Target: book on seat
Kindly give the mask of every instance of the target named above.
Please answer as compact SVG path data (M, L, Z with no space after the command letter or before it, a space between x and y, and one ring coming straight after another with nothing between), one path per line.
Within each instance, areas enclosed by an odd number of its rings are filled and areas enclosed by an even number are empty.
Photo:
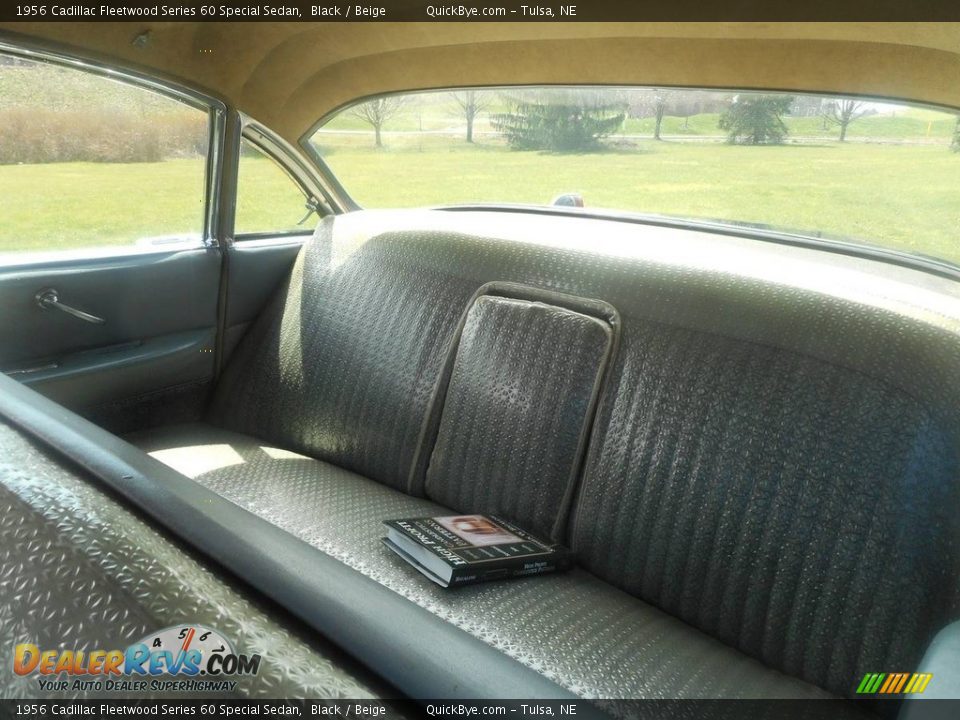
M567 569L572 565L572 556L569 550L561 545L543 540L502 519L483 515L452 515L449 516L402 519L383 521L389 530L383 541L387 547L432 581L444 587L535 575Z

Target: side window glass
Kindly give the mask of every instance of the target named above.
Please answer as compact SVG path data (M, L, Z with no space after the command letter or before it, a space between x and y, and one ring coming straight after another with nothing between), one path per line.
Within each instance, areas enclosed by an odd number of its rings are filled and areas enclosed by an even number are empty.
M238 175L238 184L235 225L235 235L274 233L284 233L292 231L311 232L315 223L315 217L309 218L300 225L307 213L306 204L307 199L299 186L273 159L265 155L246 139L242 139Z
M88 249L115 246L160 246L189 241L200 241L204 230L206 166L210 132L209 112L160 93L72 68L0 55L0 208L0 256L22 261L25 253Z

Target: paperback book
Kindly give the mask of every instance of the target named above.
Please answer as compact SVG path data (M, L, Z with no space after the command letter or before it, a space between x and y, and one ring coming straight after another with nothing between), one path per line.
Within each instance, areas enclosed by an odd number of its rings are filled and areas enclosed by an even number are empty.
M568 569L572 563L571 553L561 545L545 541L502 519L480 515L455 515L449 516L403 519L384 521L389 531L383 541L386 546L431 580L444 587L534 575Z

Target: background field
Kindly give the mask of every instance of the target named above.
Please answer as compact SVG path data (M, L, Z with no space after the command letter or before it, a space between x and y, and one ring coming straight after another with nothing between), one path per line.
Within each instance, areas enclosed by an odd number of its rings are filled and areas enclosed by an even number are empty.
M141 238L174 235L200 235L203 225L203 185L204 159L173 159L156 163L67 163L0 166L0 197L4 198L0 231L0 252L15 250L43 251L107 245L129 245ZM304 198L290 181L271 161L261 158L243 158L244 172L238 195L237 228L241 233L293 229L305 213Z
M946 113L922 108L905 106L900 109L891 110L858 119L849 126L848 138L909 141L939 140L948 142L955 125L955 119ZM414 102L402 109L387 121L386 129L393 132L436 131L457 132L464 123L454 102L434 99L426 99L419 103ZM724 134L718 127L719 113L707 112L685 117L665 115L661 130L662 134L686 137L719 137ZM839 133L837 127L824 122L821 117L796 117L788 116L783 119L792 137L836 139ZM369 126L361 119L349 113L342 113L329 121L323 128L329 131L369 131ZM653 117L632 118L628 116L619 135L652 135L655 123ZM503 103L495 103L482 111L475 126L482 133L490 131L489 115L510 109Z
M948 150L956 119L944 113L918 108L883 109L850 125L847 143L836 142L837 130L818 117L786 117L790 140L783 146L748 147L725 144L714 112L663 119L663 141L652 141L653 117L630 118L600 153L558 154L512 151L491 130L489 115L507 107L490 105L476 123L476 143L465 143L463 120L448 95L413 101L385 124L384 148L375 148L370 127L351 115L339 116L315 137L323 157L358 202L367 207L401 207L478 202L546 203L562 192L580 192L589 207L761 223L808 233L847 237L960 262L960 154ZM0 68L0 251L45 250L130 244L141 238L199 233L202 228L204 115L197 110L126 86L61 69L32 65ZM266 159L248 154L242 161L237 230L247 232L291 229L304 213L302 198L286 176Z
M398 146L379 152L363 147L328 148L327 161L361 205L376 207L406 207L434 203L510 201L543 204L562 192L581 192L587 206L773 224L784 228L871 240L883 245L960 260L960 157L940 147L838 144L755 147L646 141L632 151L579 155L555 155L510 151L485 145L444 147L438 142L417 148Z
M861 238L897 248L940 256L960 263L960 157L939 147L918 146L852 145L761 147L646 142L635 151L580 155L553 155L508 151L496 146L445 145L437 138L430 143L378 151L353 145L336 148L327 159L360 203L372 207L405 207L467 200L545 203L562 191L582 192L588 206L776 224L780 227ZM0 249L51 249L106 244L128 244L137 237L200 232L202 203L202 159L130 164L84 163L0 166L0 194L5 200L0 236ZM291 228L303 214L301 200L288 180L266 159L244 158L238 229L250 231Z

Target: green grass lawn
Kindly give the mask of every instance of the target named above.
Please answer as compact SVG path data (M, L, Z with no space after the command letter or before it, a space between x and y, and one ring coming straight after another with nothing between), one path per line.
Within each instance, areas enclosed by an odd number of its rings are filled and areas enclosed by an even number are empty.
M204 159L198 158L151 163L108 164L94 163L65 163L26 165L0 165L0 196L4 199L0 227L0 252L27 250L51 250L110 245L129 245L139 238L168 235L199 234L203 227ZM268 159L244 157L239 190L237 226L239 233L293 229L305 213L303 196L287 177Z
M896 248L938 256L960 263L960 156L944 146L893 146L862 144L793 145L760 147L644 141L628 150L582 155L562 155L510 151L495 145L455 143L431 137L405 143L393 138L383 151L372 150L369 139L355 137L325 144L328 163L361 205L372 207L405 207L440 203L505 201L543 204L562 192L581 192L587 206L765 223L781 227L857 238Z
M562 155L512 151L490 134L490 114L509 110L509 93L493 92L476 122L477 145L464 143L463 118L449 93L416 94L386 123L385 149L374 149L369 126L349 113L340 113L317 138L331 167L361 206L398 207L471 202L513 202L543 204L562 192L580 192L590 207L764 223L787 229L849 237L960 262L960 155L947 149L957 118L944 112L905 106L858 119L848 129L849 144L832 141L839 131L818 117L785 117L791 143L774 147L740 147L709 140L682 143L647 140L653 131L653 117L628 119L603 153ZM146 163L98 163L0 164L0 252L126 245L145 237L198 234L202 228L204 187L202 158ZM171 131L179 127L170 119L185 108L162 95L44 63L0 66L0 114L29 110L54 118L78 110L138 115ZM292 229L304 213L303 198L284 174L267 159L246 154L242 160L237 231L252 232ZM700 138L721 135L716 112L684 118L666 115L662 134ZM58 135L38 120L18 130L52 142ZM0 122L0 141L14 137ZM192 148L186 140L173 147Z
M390 139L385 150L373 150L369 137L324 138L329 163L360 204L370 207L405 207L444 203L505 201L542 204L563 191L581 192L588 206L766 223L782 227L851 237L960 262L960 156L944 146L838 144L759 147L643 141L632 147L597 154L559 155L512 151L494 143L471 145L445 137ZM49 249L132 243L137 237L199 232L202 200L201 159L138 164L68 164L0 166L0 197L4 198L3 222L0 226L0 250ZM289 229L302 217L302 201L288 179L266 160L245 157L239 201L239 230Z

